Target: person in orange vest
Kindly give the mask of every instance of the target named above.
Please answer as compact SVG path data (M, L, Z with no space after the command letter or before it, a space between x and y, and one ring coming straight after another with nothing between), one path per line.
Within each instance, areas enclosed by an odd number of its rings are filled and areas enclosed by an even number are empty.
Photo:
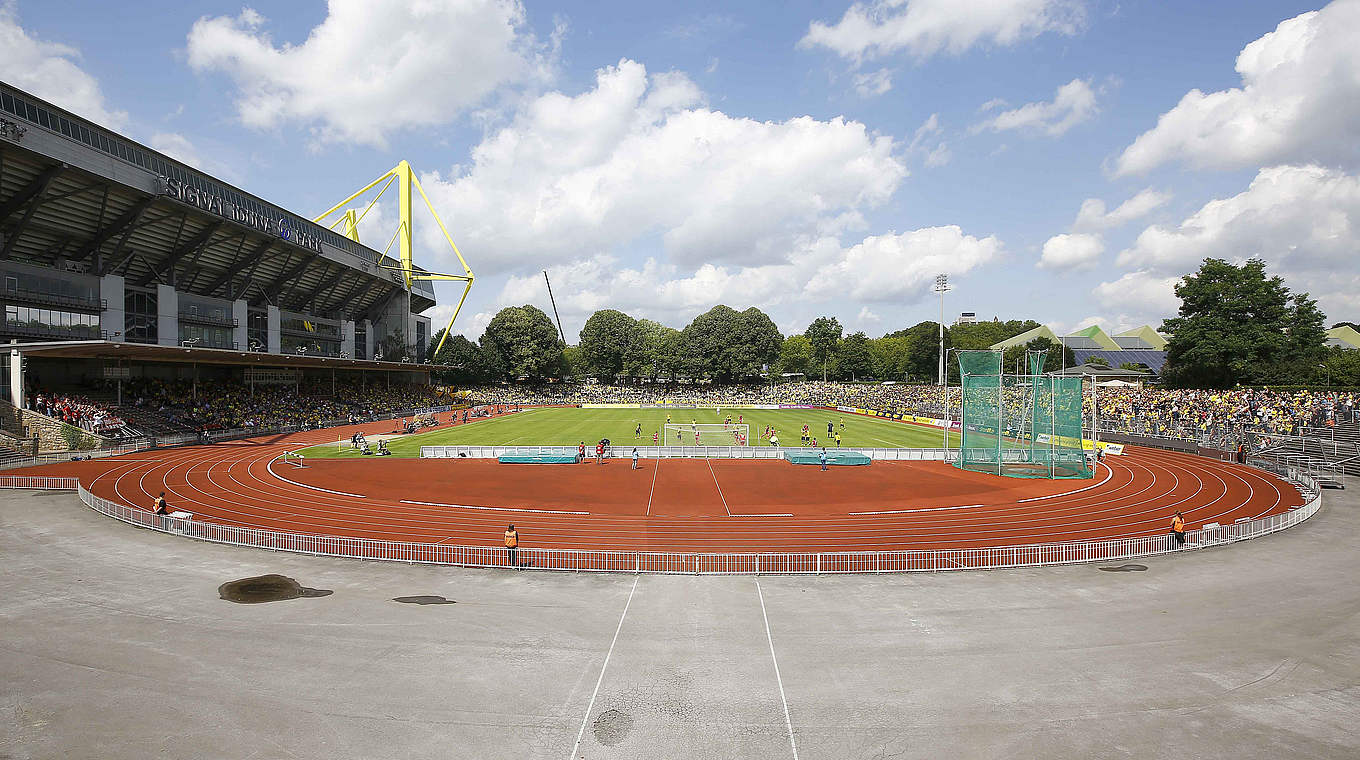
M1186 540L1186 525L1181 512L1177 511L1174 516L1171 525L1171 530L1176 540L1178 549L1184 545Z
M504 534L504 542L508 552L509 565L513 566L517 566L517 549L519 541L519 536L513 524L509 524Z

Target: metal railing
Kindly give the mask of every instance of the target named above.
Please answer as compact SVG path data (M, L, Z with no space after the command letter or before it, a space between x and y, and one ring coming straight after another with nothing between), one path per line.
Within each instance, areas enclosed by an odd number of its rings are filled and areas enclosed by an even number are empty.
M628 459L635 447L640 458L651 459L680 458L730 459L783 459L786 453L808 453L819 450L806 447L683 446L632 446L616 443L605 452L607 458ZM420 446L420 458L462 458L485 459L506 456L571 456L578 453L578 446L496 446L450 445L448 446ZM874 460L899 461L953 461L957 455L956 449L863 448L841 448L827 451L851 451L863 454ZM593 458L595 454L595 444L587 444L586 457Z
M20 476L0 476L0 489L47 490L76 490L78 486L78 479L74 477Z
M325 556L471 567L600 572L691 574L807 574L926 572L968 569L992 569L1121 560L1193 550L1253 539L1293 527L1316 514L1322 505L1317 483L1304 473L1292 473L1305 495L1304 506L1272 516L1187 532L1187 544L1178 547L1170 534L1094 541L1050 543L968 549L828 552L750 553L702 553L518 548L513 559L506 548L397 542L345 537L288 533L169 517L109 501L76 484L81 501L98 512L133 525L210 542Z

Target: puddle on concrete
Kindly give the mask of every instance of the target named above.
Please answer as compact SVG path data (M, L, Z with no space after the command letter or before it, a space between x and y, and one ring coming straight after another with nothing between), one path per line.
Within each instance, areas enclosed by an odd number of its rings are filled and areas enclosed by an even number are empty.
M1138 572L1148 570L1148 566L1140 564L1123 564L1125 565L1106 567L1100 567L1099 570L1109 572Z
M222 584L219 588L219 594L221 599L237 603L250 604L305 598L323 597L332 594L331 590L302 587L295 579L275 574L246 578Z
M594 736L599 743L606 746L612 746L622 741L632 729L634 720L630 714L616 709L610 709L599 714L592 727Z
M393 601L406 604L429 605L433 605L456 604L456 601L447 599L443 596L431 595L418 595L414 596L406 596L393 598Z

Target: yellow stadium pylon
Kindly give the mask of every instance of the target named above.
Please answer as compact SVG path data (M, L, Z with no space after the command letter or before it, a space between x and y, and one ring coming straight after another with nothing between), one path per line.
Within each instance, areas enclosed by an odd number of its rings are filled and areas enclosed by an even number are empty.
M474 280L474 275L422 187L409 163L403 159L398 165L313 220L320 224L337 212L385 181L381 189L357 217L353 209L347 209L329 225L331 229L344 222L343 234L354 242L359 242L358 225L393 183L397 183L399 218L398 227L377 262L380 267L401 272L408 293L414 281L422 280L433 281L440 280L465 281L465 289L434 353L437 354L450 333ZM435 273L415 269L412 258L412 188L421 195L420 196L464 270L463 275ZM393 241L399 242L399 265L393 266L383 263Z

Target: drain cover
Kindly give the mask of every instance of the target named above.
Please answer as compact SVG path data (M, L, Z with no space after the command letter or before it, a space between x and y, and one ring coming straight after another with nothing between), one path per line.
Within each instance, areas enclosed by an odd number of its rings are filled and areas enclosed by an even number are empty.
M221 599L237 603L249 604L328 596L334 592L330 590L306 588L300 585L296 580L282 575L271 574L226 582L219 587L219 594Z
M401 603L423 605L434 605L455 604L455 600L449 600L442 596L432 595L419 595L415 596L394 597L393 601Z
M1138 564L1123 564L1125 565L1106 567L1100 567L1099 570L1109 572L1137 572L1149 570L1146 565Z

